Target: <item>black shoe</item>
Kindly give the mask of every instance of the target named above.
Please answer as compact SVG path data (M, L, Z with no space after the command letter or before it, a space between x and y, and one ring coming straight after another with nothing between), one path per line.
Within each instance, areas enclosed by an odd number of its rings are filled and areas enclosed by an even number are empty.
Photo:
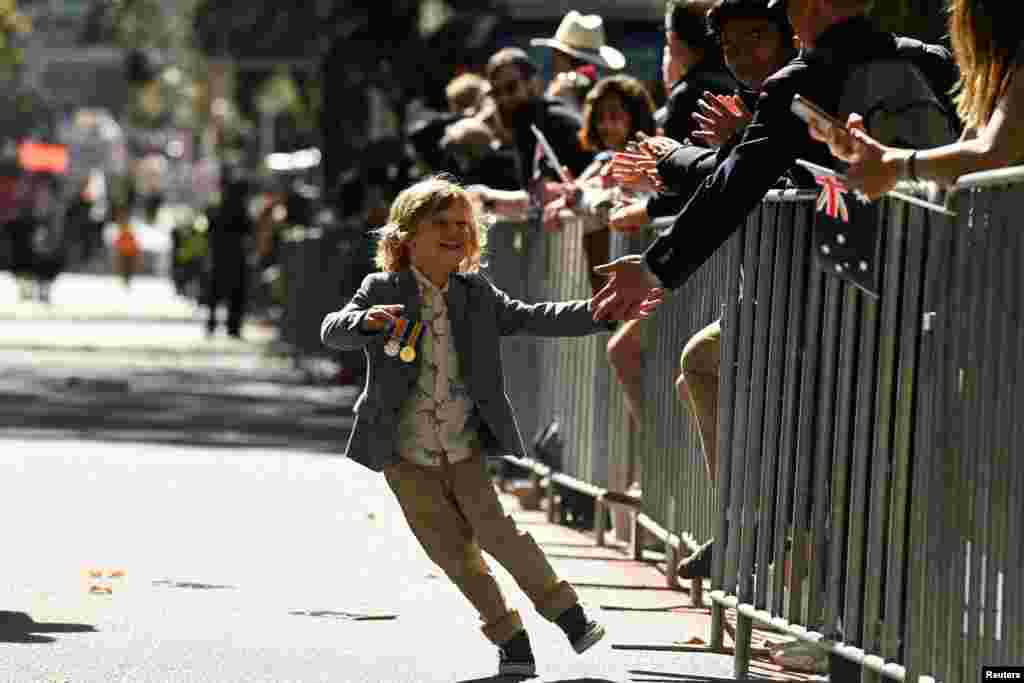
M709 541L680 563L677 574L680 578L691 579L710 578L711 568L713 541Z
M581 605L577 604L564 612L556 619L556 623L565 633L576 653L581 654L602 639L606 633L603 626L587 617Z
M536 676L535 661L528 636L525 630L521 630L514 636L499 647L499 676Z

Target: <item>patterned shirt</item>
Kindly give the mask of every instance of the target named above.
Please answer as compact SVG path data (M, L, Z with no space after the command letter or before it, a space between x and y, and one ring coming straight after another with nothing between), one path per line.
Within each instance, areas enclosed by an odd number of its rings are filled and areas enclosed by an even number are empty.
M418 380L411 394L402 404L399 415L398 437L399 455L407 461L426 466L440 466L442 456L452 463L464 461L479 452L479 435L475 429L466 426L475 408L464 382L455 345L451 341L451 329L445 298L447 287L439 289L417 270L412 268L422 299L421 317L424 327L418 353L421 365Z

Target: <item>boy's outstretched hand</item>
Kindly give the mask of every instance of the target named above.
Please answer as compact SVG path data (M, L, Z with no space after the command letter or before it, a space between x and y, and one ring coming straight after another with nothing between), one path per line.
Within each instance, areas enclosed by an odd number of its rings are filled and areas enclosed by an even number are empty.
M379 332L385 330L396 321L404 309L404 305L374 305L368 309L362 323L363 328L367 331L374 332Z
M627 255L612 262L595 267L593 272L610 277L609 281L591 300L594 321L609 320L618 320L625 321L645 318L663 302L665 291L654 283L653 278L645 266L640 255Z

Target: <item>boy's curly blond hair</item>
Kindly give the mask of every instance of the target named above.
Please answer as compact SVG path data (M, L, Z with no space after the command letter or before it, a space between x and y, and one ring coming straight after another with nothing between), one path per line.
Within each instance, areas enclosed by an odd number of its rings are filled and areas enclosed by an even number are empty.
M462 201L469 207L473 217L468 237L467 256L460 264L459 272L477 272L480 268L486 240L486 229L480 220L465 188L449 176L442 174L421 181L402 191L392 203L387 224L376 231L377 241L375 264L381 271L396 272L411 267L408 244L413 239L420 224L429 217L452 206L455 202Z

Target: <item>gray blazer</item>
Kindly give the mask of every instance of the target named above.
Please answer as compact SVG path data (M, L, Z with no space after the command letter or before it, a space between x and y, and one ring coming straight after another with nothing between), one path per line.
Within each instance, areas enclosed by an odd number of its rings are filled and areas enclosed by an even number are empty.
M606 323L594 323L588 301L527 304L510 298L481 274L454 274L450 279L446 298L453 339L468 390L477 407L469 425L479 429L485 455L498 456L504 454L525 455L525 448L505 389L500 346L500 337L517 334L551 337L582 336L610 329ZM383 348L388 337L387 333L366 333L361 326L367 309L374 305L403 304L406 317L417 318L421 305L419 289L413 273L407 270L394 273L377 273L367 276L350 302L343 309L326 315L321 328L321 338L326 345L343 350L363 349L367 359L367 383L354 408L356 419L344 454L375 472L398 462L397 428L400 405L410 394L417 380L421 359L408 364L385 354Z

